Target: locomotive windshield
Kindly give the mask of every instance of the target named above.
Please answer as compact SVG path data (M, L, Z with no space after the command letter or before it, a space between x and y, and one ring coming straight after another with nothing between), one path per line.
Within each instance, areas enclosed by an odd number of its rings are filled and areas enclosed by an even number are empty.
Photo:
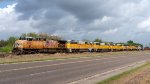
M33 39L33 37L20 37L19 40L25 40L32 41Z
M23 40L32 41L46 41L46 38L33 37L20 37L19 40Z

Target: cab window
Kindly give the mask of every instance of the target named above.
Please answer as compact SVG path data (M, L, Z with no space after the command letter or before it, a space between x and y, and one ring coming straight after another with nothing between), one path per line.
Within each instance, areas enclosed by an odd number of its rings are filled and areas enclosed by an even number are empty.
M27 41L33 41L33 38L27 38Z

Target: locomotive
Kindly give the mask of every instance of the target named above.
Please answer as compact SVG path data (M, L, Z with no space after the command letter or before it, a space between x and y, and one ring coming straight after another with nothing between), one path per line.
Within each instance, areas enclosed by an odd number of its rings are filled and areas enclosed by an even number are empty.
M25 54L40 53L70 53L87 52L96 52L113 51L119 51L136 50L140 50L140 47L138 46L125 45L117 44L110 44L95 42L85 42L81 41L67 40L69 41L63 40L57 40L59 41L51 40L47 40L46 38L42 38L26 37L20 37L19 40L16 41L13 48L12 53L19 55L21 54Z

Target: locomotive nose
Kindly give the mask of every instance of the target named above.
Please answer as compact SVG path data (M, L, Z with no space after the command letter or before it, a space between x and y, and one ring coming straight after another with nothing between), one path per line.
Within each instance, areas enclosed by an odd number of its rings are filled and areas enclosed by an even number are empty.
M14 48L16 48L20 46L20 44L16 42L14 45Z
M22 47L22 42L18 41L16 41L14 45L14 48L18 48Z

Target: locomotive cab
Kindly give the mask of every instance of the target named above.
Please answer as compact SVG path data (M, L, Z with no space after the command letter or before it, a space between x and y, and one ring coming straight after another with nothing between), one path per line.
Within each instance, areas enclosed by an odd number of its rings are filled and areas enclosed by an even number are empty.
M33 37L20 37L19 40L16 41L14 47L14 48L18 48L19 49L24 48L26 43L29 41L33 41Z
M22 54L23 53L23 49L28 47L27 44L28 41L32 41L33 39L33 37L20 37L19 40L16 40L14 45L13 48L12 52L14 52L12 53L19 55L17 54Z

